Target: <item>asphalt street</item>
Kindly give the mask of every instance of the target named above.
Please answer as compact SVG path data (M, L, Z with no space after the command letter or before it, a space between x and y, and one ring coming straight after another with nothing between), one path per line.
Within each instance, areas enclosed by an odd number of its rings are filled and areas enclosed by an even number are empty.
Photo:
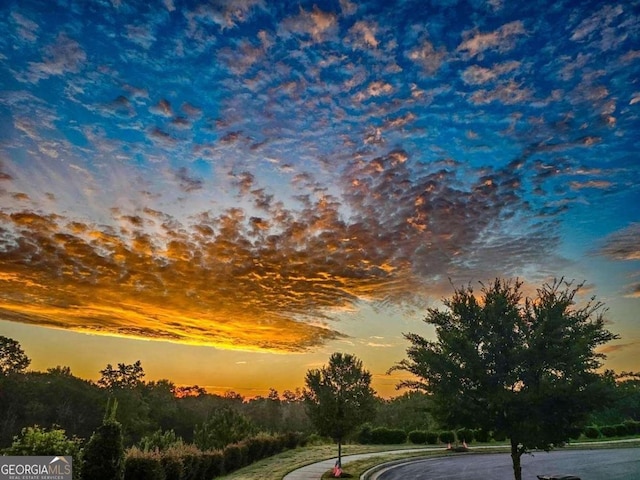
M633 448L593 450L557 450L550 452L542 452L522 456L523 480L537 480L537 475L560 474L573 474L584 480L640 480L640 447ZM484 455L462 454L458 456L417 460L383 469L369 478L376 480L509 480L514 478L510 454L505 453Z

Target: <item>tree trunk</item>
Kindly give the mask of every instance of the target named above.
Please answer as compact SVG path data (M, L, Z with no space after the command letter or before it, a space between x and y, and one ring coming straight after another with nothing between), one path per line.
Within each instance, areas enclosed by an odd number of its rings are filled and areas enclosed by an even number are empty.
M514 475L515 480L522 480L522 475L521 460L522 450L518 447L518 443L515 439L511 439L511 454L513 467Z
M341 439L339 439L338 442L338 461L337 465L340 469L342 467L341 462Z

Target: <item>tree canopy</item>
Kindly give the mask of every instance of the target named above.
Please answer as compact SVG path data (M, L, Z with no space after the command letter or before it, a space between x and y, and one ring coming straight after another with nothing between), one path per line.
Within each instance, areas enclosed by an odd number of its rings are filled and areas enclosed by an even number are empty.
M12 373L21 373L28 367L31 361L25 353L18 342L15 340L4 336L0 336L0 375L6 375Z
M111 364L108 364L106 368L100 371L101 377L97 382L98 385L109 390L119 389L134 388L141 384L145 373L140 360L137 360L134 364L128 364L120 363L117 365L118 369L114 369Z
M375 417L375 393L371 386L371 374L363 368L362 362L354 356L347 354L335 353L330 356L329 364L319 369L309 370L306 375L306 387L303 393L308 415L321 435L327 435L339 444L339 465L341 460L341 444L345 437L363 423Z
M407 358L393 368L412 373L416 378L402 382L399 386L422 390L432 395L435 416L450 427L467 426L486 429L503 434L510 439L515 479L521 479L520 456L531 448L547 448L567 440L573 432L587 421L589 414L607 401L601 375L598 371L604 357L596 348L618 337L605 328L603 304L592 299L581 306L576 306L576 296L581 287L559 280L538 289L536 298L523 299L522 282L497 280L487 286L483 285L479 297L471 287L456 289L452 298L444 300L445 310L429 309L424 322L435 326L436 341L412 333L404 335L411 344L407 351Z

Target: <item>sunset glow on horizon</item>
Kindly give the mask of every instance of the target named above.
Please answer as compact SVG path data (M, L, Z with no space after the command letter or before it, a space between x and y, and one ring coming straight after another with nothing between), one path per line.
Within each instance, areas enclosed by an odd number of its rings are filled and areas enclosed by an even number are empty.
M152 3L98 0L76 4L59 1L5 1L1 7L0 85L0 334L19 340L37 370L68 364L76 375L95 379L104 365L141 360L149 380L167 378L179 385L198 384L218 393L230 390L251 395L303 386L305 369L323 364L334 350L358 355L374 375L374 387L385 396L393 394L398 378L384 373L405 355L404 332L428 332L423 313L459 286L501 278L520 278L528 292L557 277L586 283L585 293L605 302L610 329L622 337L608 348L608 368L640 371L640 164L640 3L482 0L445 2L401 1L268 2L259 0L164 1Z

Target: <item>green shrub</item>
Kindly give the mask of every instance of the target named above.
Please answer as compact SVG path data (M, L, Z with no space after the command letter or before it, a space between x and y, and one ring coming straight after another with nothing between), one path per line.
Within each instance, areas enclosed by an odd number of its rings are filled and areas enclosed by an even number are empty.
M300 446L305 446L306 442L306 437L303 433L299 432L287 432L283 434L284 445L286 449L294 449Z
M270 446L267 438L255 436L247 439L241 443L246 447L247 453L247 463L250 464L256 462L269 455Z
M616 426L607 425L605 426L600 427L600 431L603 436L609 438L614 437L617 435Z
M163 452L160 460L167 480L181 480L183 467L182 462L179 456L169 453Z
M3 451L7 455L23 456L26 455L41 456L58 455L73 456L75 460L78 455L81 443L79 439L75 438L69 439L66 435L65 430L56 428L49 430L36 426L23 428L20 435L14 437L12 445Z
M201 458L203 454L195 445L189 444L174 444L166 450L162 452L162 457L161 462L164 468L167 480L195 480L207 469L202 467L202 462Z
M491 436L495 441L500 442L506 440L506 435L504 432L496 431L491 433Z
M395 444L401 444L406 442L407 435L405 431L401 429L392 429L385 427L378 427L371 430L371 444L386 444L390 445Z
M594 426L589 426L585 427L584 432L585 437L592 439L595 439L600 437L601 433L598 427Z
M125 480L165 480L166 476L161 460L161 455L158 451L152 452L144 452L134 447L127 452L125 463L124 476Z
M285 436L280 434L281 435L264 435L265 448L266 454L265 456L269 456L274 455L280 453L285 450Z
M440 442L445 443L453 443L455 440L455 435L453 431L441 431L439 434L439 438Z
M631 420L627 420L623 422L627 427L627 429L630 435L640 434L640 421Z
M184 452L181 458L183 468L182 469L182 480L199 480L201 476L201 463L202 463L201 459L202 453L195 447L192 452L186 451Z
M232 444L225 447L223 451L224 463L224 467L225 473L229 473L239 469L247 465L247 458L246 447L239 444Z
M208 480L216 478L223 475L225 473L224 466L224 457L222 452L216 451L209 451L202 454L208 459L207 463L207 467L205 477Z
M438 433L436 432L427 432L426 437L426 443L432 445L436 445L438 442Z
M425 431L419 430L416 430L409 432L408 437L409 441L414 444L426 444L427 442L427 432Z
M466 428L462 428L457 431L456 434L458 441L461 442L471 443L473 442L475 437L474 432L474 430Z
M330 444L333 444L333 441L327 437L325 437L315 433L312 433L307 439L307 445L312 446L318 446Z
M486 443L490 441L490 432L486 430L482 429L478 429L474 431L474 438L479 442Z

